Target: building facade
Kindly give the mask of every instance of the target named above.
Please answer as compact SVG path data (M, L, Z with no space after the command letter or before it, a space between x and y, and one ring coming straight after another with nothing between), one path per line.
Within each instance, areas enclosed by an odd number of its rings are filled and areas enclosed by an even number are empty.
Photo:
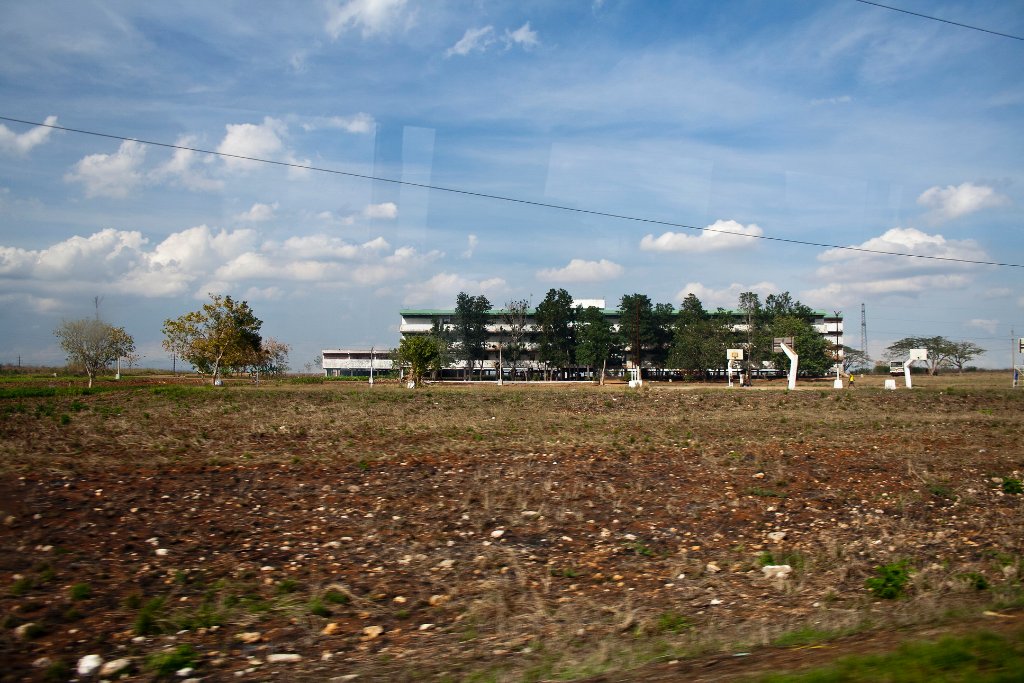
M351 376L370 377L372 367L373 372L388 372L393 368L393 362L387 352L383 353L374 349L324 349L321 353L324 376L331 377Z

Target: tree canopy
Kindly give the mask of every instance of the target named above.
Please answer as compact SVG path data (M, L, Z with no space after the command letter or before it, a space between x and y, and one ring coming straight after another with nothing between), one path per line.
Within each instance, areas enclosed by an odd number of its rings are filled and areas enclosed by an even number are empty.
M107 367L118 358L127 356L134 353L135 347L134 339L123 328L110 325L97 318L87 318L82 320L64 321L53 331L61 347L67 355L69 364L82 366L88 377L88 385L92 388L94 377L97 372Z
M471 370L474 364L478 361L482 362L486 357L485 343L487 338L487 331L488 313L491 307L490 301L483 295L472 296L461 291L457 297L453 322L457 356L466 362L467 371Z
M538 358L550 368L561 368L572 364L575 347L575 332L574 327L576 312L571 294L564 289L550 289L536 309L535 320L539 329L538 342Z
M616 346L614 333L602 310L596 307L589 307L582 310L578 316L576 333L577 343L575 354L577 362L588 367L601 367L600 381L603 385L606 362L614 352Z
M941 367L950 367L957 368L960 373L969 361L982 354L986 350L972 342L964 341L958 342L952 341L942 336L932 336L928 337L915 336L899 339L887 348L885 354L889 360L906 360L911 349L923 348L928 350L927 366L930 375L935 375Z
M202 372L210 373L215 383L219 380L222 367L246 367L259 362L262 340L259 333L262 324L245 301L237 301L230 296L210 294L211 301L203 305L201 309L184 314L178 318L165 320L163 327L164 338L163 347L170 352L175 352Z
M410 368L410 378L417 387L422 383L424 375L430 370L438 368L441 355L436 337L428 336L403 337L394 355L399 364Z

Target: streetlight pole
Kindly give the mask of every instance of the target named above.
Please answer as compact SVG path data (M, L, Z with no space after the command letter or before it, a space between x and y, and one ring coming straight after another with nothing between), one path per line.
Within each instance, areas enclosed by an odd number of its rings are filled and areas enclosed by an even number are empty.
M369 385L373 386L374 382L373 373L374 367L373 363L374 361L374 357L375 347L371 347L370 354L371 354L370 361L370 368Z
M836 380L841 382L841 369L842 365L841 358L840 329L840 319L841 311L834 311L836 330L835 360L836 362Z

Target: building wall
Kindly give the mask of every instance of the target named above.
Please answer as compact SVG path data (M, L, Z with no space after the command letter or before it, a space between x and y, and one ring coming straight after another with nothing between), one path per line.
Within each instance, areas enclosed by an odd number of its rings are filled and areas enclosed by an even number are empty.
M369 376L372 362L373 372L387 372L393 368L393 361L384 353L368 350L327 349L322 351L322 367L325 376Z

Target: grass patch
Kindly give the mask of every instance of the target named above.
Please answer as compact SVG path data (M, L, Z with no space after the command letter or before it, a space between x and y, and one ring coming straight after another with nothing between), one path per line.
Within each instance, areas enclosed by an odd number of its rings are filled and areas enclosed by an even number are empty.
M879 655L865 655L846 657L829 666L796 674L774 674L755 679L765 683L814 683L896 681L903 683L933 683L937 681L969 681L973 683L989 683L1019 681L1024 667L1024 631L1008 637L985 632L959 637L947 637L937 641L907 643L900 646L897 651Z
M69 590L69 597L73 600L83 600L89 598L92 594L92 590L90 585L85 583L78 583L71 586Z
M188 644L179 646L171 651L158 653L149 656L146 661L146 668L159 676L170 676L180 669L194 667L196 660L196 651Z

